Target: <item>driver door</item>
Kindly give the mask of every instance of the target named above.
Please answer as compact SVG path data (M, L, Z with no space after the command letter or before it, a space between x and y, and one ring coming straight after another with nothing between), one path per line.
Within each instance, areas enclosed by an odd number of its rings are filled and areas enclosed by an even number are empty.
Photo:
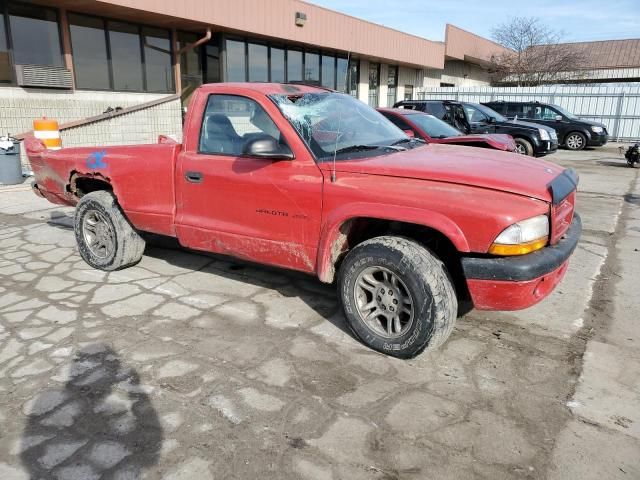
M221 253L254 261L310 272L315 271L315 260L320 231L321 201L323 176L310 155L302 155L300 148L295 148L296 158L292 160L275 160L248 156L243 153L247 141L260 136L269 135L290 147L296 139L286 138L266 109L278 110L273 105L265 107L256 99L238 95L210 94L206 101L192 102L196 110L188 128L188 137L184 151L180 154L176 171L176 229L181 243L190 248Z

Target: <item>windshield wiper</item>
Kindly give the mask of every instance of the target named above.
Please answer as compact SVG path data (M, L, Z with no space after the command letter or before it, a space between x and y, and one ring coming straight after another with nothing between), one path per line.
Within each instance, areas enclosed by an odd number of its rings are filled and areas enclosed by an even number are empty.
M403 138L391 144L390 146L394 146L398 145L402 143L426 143L423 139L415 137L411 138Z
M379 146L375 145L353 145L345 147L339 149L334 153L338 154L352 152L362 151L369 150L374 150L380 148Z

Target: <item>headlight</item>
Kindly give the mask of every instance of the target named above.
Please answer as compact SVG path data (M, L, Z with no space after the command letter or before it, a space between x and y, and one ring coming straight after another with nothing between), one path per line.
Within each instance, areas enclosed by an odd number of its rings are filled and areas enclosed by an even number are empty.
M603 131L603 127L595 126L591 126L591 130L595 133L602 133Z
M540 128L539 131L540 136L542 140L544 140L549 141L550 139L549 132L545 129Z
M540 249L547 245L549 233L549 220L547 215L540 215L516 223L503 230L490 247L489 252L490 254L506 256L509 255L523 255Z

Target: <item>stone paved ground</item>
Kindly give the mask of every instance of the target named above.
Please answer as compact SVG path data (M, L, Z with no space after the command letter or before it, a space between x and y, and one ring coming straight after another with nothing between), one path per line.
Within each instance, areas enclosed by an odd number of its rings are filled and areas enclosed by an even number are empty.
M586 231L564 282L546 303L518 313L471 313L460 320L450 340L439 350L405 362L369 351L348 334L332 288L306 276L157 245L149 246L139 266L110 274L93 270L82 262L75 249L70 210L51 206L21 186L0 188L0 480L36 478L83 479L365 479L640 478L640 381L637 371L626 371L612 349L623 347L631 362L639 363L638 325L629 318L637 305L637 286L628 282L633 273L617 267L637 261L637 233L627 236L625 228L638 229L639 193L636 172L616 166L621 162L612 149L579 153L561 152L551 159L578 168L582 179L579 203ZM622 317L620 330L609 328ZM629 290L616 293L616 284Z

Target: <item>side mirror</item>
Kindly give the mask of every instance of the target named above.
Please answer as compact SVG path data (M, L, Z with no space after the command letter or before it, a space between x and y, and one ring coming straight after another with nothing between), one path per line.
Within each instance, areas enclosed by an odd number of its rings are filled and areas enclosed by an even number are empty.
M496 119L496 118L492 116L493 117L489 117L489 123L491 124L495 124L497 120Z
M414 132L411 130L404 130L403 132L410 138L414 138L415 136Z
M245 144L243 150L243 154L247 156L276 160L292 160L295 158L293 153L287 145L279 143L276 139L268 135L258 137L248 140Z
M562 115L557 115L556 114L555 119L557 122L564 120L563 119Z

